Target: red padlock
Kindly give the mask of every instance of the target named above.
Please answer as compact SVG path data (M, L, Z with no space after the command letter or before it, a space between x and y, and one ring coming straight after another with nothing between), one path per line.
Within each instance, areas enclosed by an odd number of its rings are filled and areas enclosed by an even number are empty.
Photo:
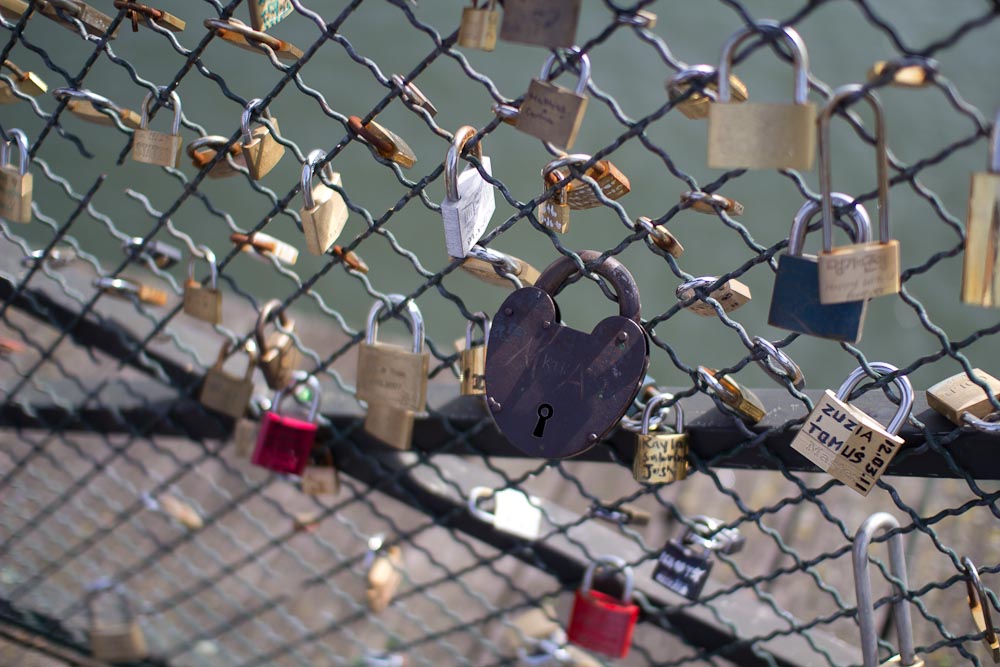
M568 640L584 648L615 658L625 658L629 651L633 633L639 614L639 607L632 603L634 580L633 572L623 559L615 556L601 556L589 566L585 573L581 588L576 592L567 632ZM601 565L623 571L625 578L624 597L620 600L610 595L592 589L594 573Z
M318 428L315 422L320 400L320 391L318 381L311 375L308 382L312 395L312 401L308 415L308 421L282 415L278 412L287 388L278 390L275 395L272 407L263 417L251 461L254 464L276 472L301 476L309 461Z

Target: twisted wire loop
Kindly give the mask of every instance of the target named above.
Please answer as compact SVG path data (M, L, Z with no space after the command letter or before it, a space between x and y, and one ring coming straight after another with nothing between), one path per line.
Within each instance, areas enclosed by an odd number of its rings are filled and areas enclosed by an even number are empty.
M899 519L911 568L905 603L913 606L915 652L929 664L981 663L980 632L968 616L965 557L979 564L983 605L998 606L990 587L1000 566L993 544L1000 488L977 480L977 466L952 449L970 430L929 428L916 412L908 424L948 479L888 477L865 501L764 444L799 427L816 396L803 393L801 372L817 349L797 333L773 342L758 335L760 322L710 298L716 285L771 274L788 241L770 229L751 232L753 211L728 197L759 178L737 169L700 184L661 130L688 96L716 100L709 76L690 77L688 91L634 117L604 88L627 71L655 88L691 66L665 40L684 18L656 23L654 1L583 3L588 17L606 13L604 25L586 21L576 41L594 63L589 114L610 116L614 134L588 139L584 156L532 191L485 169L481 158L510 135L523 90L500 89L456 43L460 2L453 3L454 25L427 19L430 9L404 0L333 3L291 1L296 43L254 37L238 52L201 20L224 26L247 10L240 0L188 2L185 31L169 30L151 18L132 36L134 13L125 2L103 34L83 24L76 0L0 17L4 42L0 60L31 64L62 93L34 98L18 88L18 70L0 72L17 105L0 119L5 141L17 123L27 132L35 192L31 227L0 220L0 378L3 449L0 458L0 646L21 631L84 653L96 610L88 610L96 586L119 592L157 660L172 666L378 664L502 666L524 660L533 630L514 621L537 607L561 624L586 567L604 555L620 556L634 571L642 616L630 660L647 665L857 665L857 610L848 563L855 529L868 513L886 509ZM670 425L673 403L715 400L696 370L704 363L734 377L759 362L799 412L754 429L729 416L724 449L692 449L689 480L661 485L636 485L620 449L601 443L603 465L496 457L497 432L485 409L465 419L432 400L433 440L403 454L375 447L362 433L363 406L355 398L354 358L366 335L362 313L345 307L344 292L383 302L382 319L402 315L401 295L427 309L431 385L453 385L459 371L451 340L493 307L470 296L460 260L413 250L412 219L438 217L450 134L448 102L425 85L430 70L449 69L451 94L482 98L476 126L460 156L497 190L496 221L474 249L514 289L525 285L517 239L530 232L546 258L572 257L586 289L615 301L615 292L581 260L570 238L543 228L535 211L569 183L592 190L605 224L602 257L615 257L681 283L711 272L710 282L680 303L647 289L643 325L650 337L654 386L628 414L634 428L649 394L672 392L652 424ZM904 149L908 128L888 122L891 194L922 210L921 235L940 240L940 248L907 249L895 313L927 341L921 357L892 362L922 380L973 371L967 352L994 344L1000 325L979 319L971 332L951 324L952 309L922 281L940 279L963 253L962 214L930 187L936 166L981 170L959 158L987 146L993 110L976 108L947 76L999 21L997 5L942 19L934 38L918 45L882 3L855 0L844 25L893 51L864 90L884 90L902 65L929 63L920 83L956 117L945 144L920 157ZM234 425L197 402L201 379L224 349L227 367L245 362L257 313L271 297L278 301L276 326L302 354L301 369L324 391L318 459L342 468L337 495L306 495L297 479L252 467L232 442ZM213 157L158 171L155 191L126 180L121 201L111 192L133 167L131 109L166 133L176 112L182 133L212 138ZM300 188L321 183L339 195L361 230L324 255L291 262L273 250L269 236L301 248ZM602 193L591 168L612 157L621 164L638 156L657 167L649 185L673 180L688 200L662 203L660 211L635 211ZM669 592L649 578L665 542L687 535L711 552L710 582L695 601ZM473 485L493 492L519 488L542 500L538 539L514 539L488 526L489 512L468 513L466 500ZM653 242L655 226L683 235L695 222L746 253L736 266L697 267ZM240 152L258 124L285 150L284 162L311 165L311 179L252 178ZM735 332L731 345L708 361L668 334L694 300L715 310L701 325ZM207 285L210 256L228 306L220 324L191 323L180 305L191 255L196 279ZM367 124L381 112L440 150L406 171ZM373 16L418 44L409 70L389 70L399 57L349 35ZM824 26L824 2L805 2L776 21L845 50L855 42ZM366 600L369 571L396 546L401 583L386 610L374 612ZM325 64L337 57L379 91L363 108L349 90L332 90ZM847 373L860 364L880 390L892 381L871 369L867 347L823 342ZM762 19L738 0L722 0L714 41ZM839 110L866 156L876 140L854 101ZM790 64L784 45L763 34L735 55L738 65L760 50ZM357 165L395 200L377 204L350 179L346 164ZM260 89L232 86L221 74L236 60L259 73ZM785 170L766 176L812 201L811 175ZM870 559L897 587L876 582L876 611L899 599L898 583L875 553ZM292 108L320 114L323 132L297 132ZM79 124L69 103L91 102L104 129ZM95 275L128 287L116 301L90 286ZM579 58L559 53L550 75L570 79ZM271 402L260 385L247 418L257 420ZM53 30L74 44L64 52L42 48ZM166 306L144 300L140 282L165 291ZM832 86L810 74L813 99L830 97ZM750 452L755 470L729 470L726 462ZM606 55L625 42L635 43L631 63ZM746 538L743 549L719 549L723 535ZM854 196L868 205L879 196L873 183ZM207 179L229 169L231 188ZM237 121L254 97L247 132ZM552 158L539 150L525 161L543 165ZM237 190L254 201L252 209L234 202ZM574 655L559 648L549 658L564 663ZM883 658L897 652L882 632Z

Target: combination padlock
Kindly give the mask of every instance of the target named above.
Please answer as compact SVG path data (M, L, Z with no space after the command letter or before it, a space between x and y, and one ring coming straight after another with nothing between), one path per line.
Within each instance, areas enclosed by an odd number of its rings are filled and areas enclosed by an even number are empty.
M188 277L184 285L183 300L183 311L187 314L198 319L217 325L221 323L222 317L222 293L218 286L218 270L215 256L211 249L206 246L201 246L202 257L208 262L211 272L208 286L195 280L194 275L194 267L196 257L193 253L189 261Z
M259 98L254 98L249 101L241 116L241 135L243 159L253 180L260 180L272 170L284 155L285 147L276 140L267 126L261 124L251 127L251 120L254 110L264 102ZM280 133L277 121L270 113L269 109L265 107L262 116L271 123L275 131Z
M274 311L281 307L281 302L277 299L266 302L258 316L255 328L255 339L260 354L259 363L269 388L276 390L282 389L290 384L301 359L301 353L288 333L278 330L265 337L264 330ZM295 323L283 309L277 317L283 329L294 333Z
M18 149L19 161L16 169L10 162L10 141L0 141L0 216L12 222L27 223L31 222L31 207L33 191L33 177L29 170L30 162L30 148L26 135L22 130L14 128L8 131Z
M600 556L587 567L581 587L576 592L567 630L567 636L569 641L582 647L613 658L625 658L629 652L633 632L639 616L639 608L632 600L634 581L633 571L622 558L614 556ZM593 589L592 585L595 572L598 567L609 567L623 572L625 584L621 599Z
M276 393L270 410L264 414L251 460L252 464L280 473L301 476L308 464L318 429L316 422L321 396L319 385L314 376L310 376L309 388L312 395L307 420L285 415L279 413L286 389L279 389ZM294 393L295 387L286 390Z
M686 479L689 467L688 455L689 437L684 431L684 415L682 406L677 401L673 406L675 417L673 432L664 432L661 428L651 431L651 419L654 411L663 403L673 398L673 394L661 393L649 399L643 411L641 430L637 437L633 467L633 476L639 483L652 484L666 483Z
M320 181L313 187L312 182L315 166L326 157L326 152L318 148L309 153L302 169L301 178L301 186L303 205L300 214L308 251L315 255L321 255L327 252L340 235L349 215L345 201L337 191ZM333 185L342 186L341 175L327 163L324 167L325 176Z
M132 158L137 162L177 168L182 145L182 139L180 135L181 113L181 102L176 92L172 91L169 95L170 104L173 108L174 115L170 134L148 129L149 119L149 109L154 100L153 93L147 93L142 103L140 127L134 131L133 137ZM161 87L158 90L161 95L167 88Z

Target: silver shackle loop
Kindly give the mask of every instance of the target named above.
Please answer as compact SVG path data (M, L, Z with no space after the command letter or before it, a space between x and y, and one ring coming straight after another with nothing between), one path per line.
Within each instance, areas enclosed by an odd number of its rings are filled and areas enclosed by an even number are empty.
M887 427L887 431L895 436L910 416L914 399L914 392L909 378L905 375L898 375L891 383L900 391L900 403L896 413ZM865 379L870 377L864 367L858 367L851 373L838 390L836 394L837 398L845 402L853 390ZM896 373L899 369L893 365L883 362L870 362L869 367L873 370L882 374Z
M574 46L565 50L573 54L578 55L580 66L580 73L577 85L574 91L575 95L582 96L585 92L590 79L591 71L591 65L589 57L581 51L579 47ZM554 54L549 56L541 69L539 79L543 81L549 81L551 76L551 71L557 60L557 56Z
M386 294L386 298L391 302L393 307L397 306L405 302L406 306L404 313L410 321L413 329L413 343L412 352L416 354L422 354L424 345L424 322L421 312L414 302L399 294ZM366 344L372 345L377 341L378 318L382 311L386 308L386 304L381 300L376 300L369 312L366 324Z
M723 104L731 102L730 72L735 51L739 45L754 35L772 33L778 30L789 47L792 55L795 76L794 83L794 103L802 105L808 102L808 76L809 70L808 51L799 33L791 27L783 27L776 20L761 20L736 32L724 43L717 76L718 102Z
M181 101L176 91L171 91L169 95L169 104L173 109L174 113L171 134L176 135L180 133L181 117ZM153 92L148 92L144 98L141 107L141 116L140 127L144 129L148 128L149 120L149 108L154 99ZM164 85L157 88L159 96L167 89Z

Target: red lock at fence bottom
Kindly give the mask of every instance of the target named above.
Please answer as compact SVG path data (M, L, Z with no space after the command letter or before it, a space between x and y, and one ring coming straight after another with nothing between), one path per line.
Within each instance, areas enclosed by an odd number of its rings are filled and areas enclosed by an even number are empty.
M581 588L576 592L567 632L568 640L584 648L615 658L623 658L628 654L634 629L638 619L639 607L631 602L635 575L623 559L613 556L602 556L589 566L585 573ZM596 568L603 566L621 570L626 578L623 596L620 600L610 595L591 589Z
M276 392L272 408L263 416L251 462L256 465L281 473L292 474L301 476L309 461L318 428L315 421L319 407L320 395L318 382L314 377L310 377L309 384L312 391L312 400L307 421L279 414L281 402L284 398L285 388Z

